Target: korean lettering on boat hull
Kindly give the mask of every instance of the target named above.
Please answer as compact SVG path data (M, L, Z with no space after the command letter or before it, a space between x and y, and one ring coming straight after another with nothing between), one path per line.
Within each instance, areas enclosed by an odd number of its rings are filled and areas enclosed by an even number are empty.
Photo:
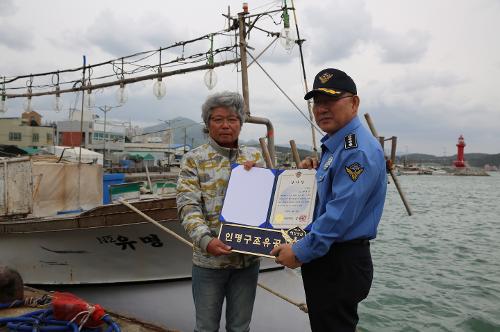
M97 241L102 245L109 244L119 246L123 250L131 249L132 250L136 250L136 245L150 245L155 248L163 247L163 243L160 239L157 234L149 234L144 236L139 236L135 239L133 238L129 239L129 237L122 235L107 235L96 237Z

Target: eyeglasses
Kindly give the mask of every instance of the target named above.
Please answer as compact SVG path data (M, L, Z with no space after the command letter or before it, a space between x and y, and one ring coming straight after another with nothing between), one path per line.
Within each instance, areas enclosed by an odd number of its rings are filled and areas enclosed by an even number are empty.
M324 106L336 103L337 102L342 99L347 98L353 97L356 95L344 95L337 98L327 98L319 100L313 100L313 106Z
M221 125L225 122L226 122L230 125L235 125L240 123L240 119L237 117L230 117L226 118L222 117L216 117L214 118L210 118L210 121L217 125Z

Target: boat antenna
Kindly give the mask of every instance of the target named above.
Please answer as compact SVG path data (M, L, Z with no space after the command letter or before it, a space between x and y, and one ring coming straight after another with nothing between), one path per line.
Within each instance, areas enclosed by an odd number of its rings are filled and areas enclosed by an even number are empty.
M293 8L293 12L295 25L297 36L296 44L298 44L302 70L305 90L306 94L309 91L304 61L302 45L305 40L300 38L300 35L297 20L296 11L294 3L294 0L290 0ZM318 153L316 139L315 128L313 124L314 119L312 109L312 104L310 100L307 101L309 116L311 125L311 129L313 148L314 154L317 156ZM286 6L286 0L285 1L285 8Z

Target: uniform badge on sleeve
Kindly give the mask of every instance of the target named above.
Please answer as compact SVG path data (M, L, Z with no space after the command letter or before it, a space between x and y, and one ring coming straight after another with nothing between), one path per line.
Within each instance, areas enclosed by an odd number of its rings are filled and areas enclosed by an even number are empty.
M357 144L356 135L353 133L346 135L344 139L345 139L345 143L344 147L346 150L349 149L356 148L357 146Z
M359 163L355 162L349 166L345 166L345 169L347 173L353 182L355 182L362 173L363 173L364 169Z

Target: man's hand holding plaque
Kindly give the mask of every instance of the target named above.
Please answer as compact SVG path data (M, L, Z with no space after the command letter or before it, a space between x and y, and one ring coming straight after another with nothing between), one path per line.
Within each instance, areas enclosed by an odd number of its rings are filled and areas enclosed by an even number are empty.
M283 265L289 268L294 269L301 266L302 264L297 258L293 252L291 244L283 244L273 249L270 254L275 257L275 263Z

